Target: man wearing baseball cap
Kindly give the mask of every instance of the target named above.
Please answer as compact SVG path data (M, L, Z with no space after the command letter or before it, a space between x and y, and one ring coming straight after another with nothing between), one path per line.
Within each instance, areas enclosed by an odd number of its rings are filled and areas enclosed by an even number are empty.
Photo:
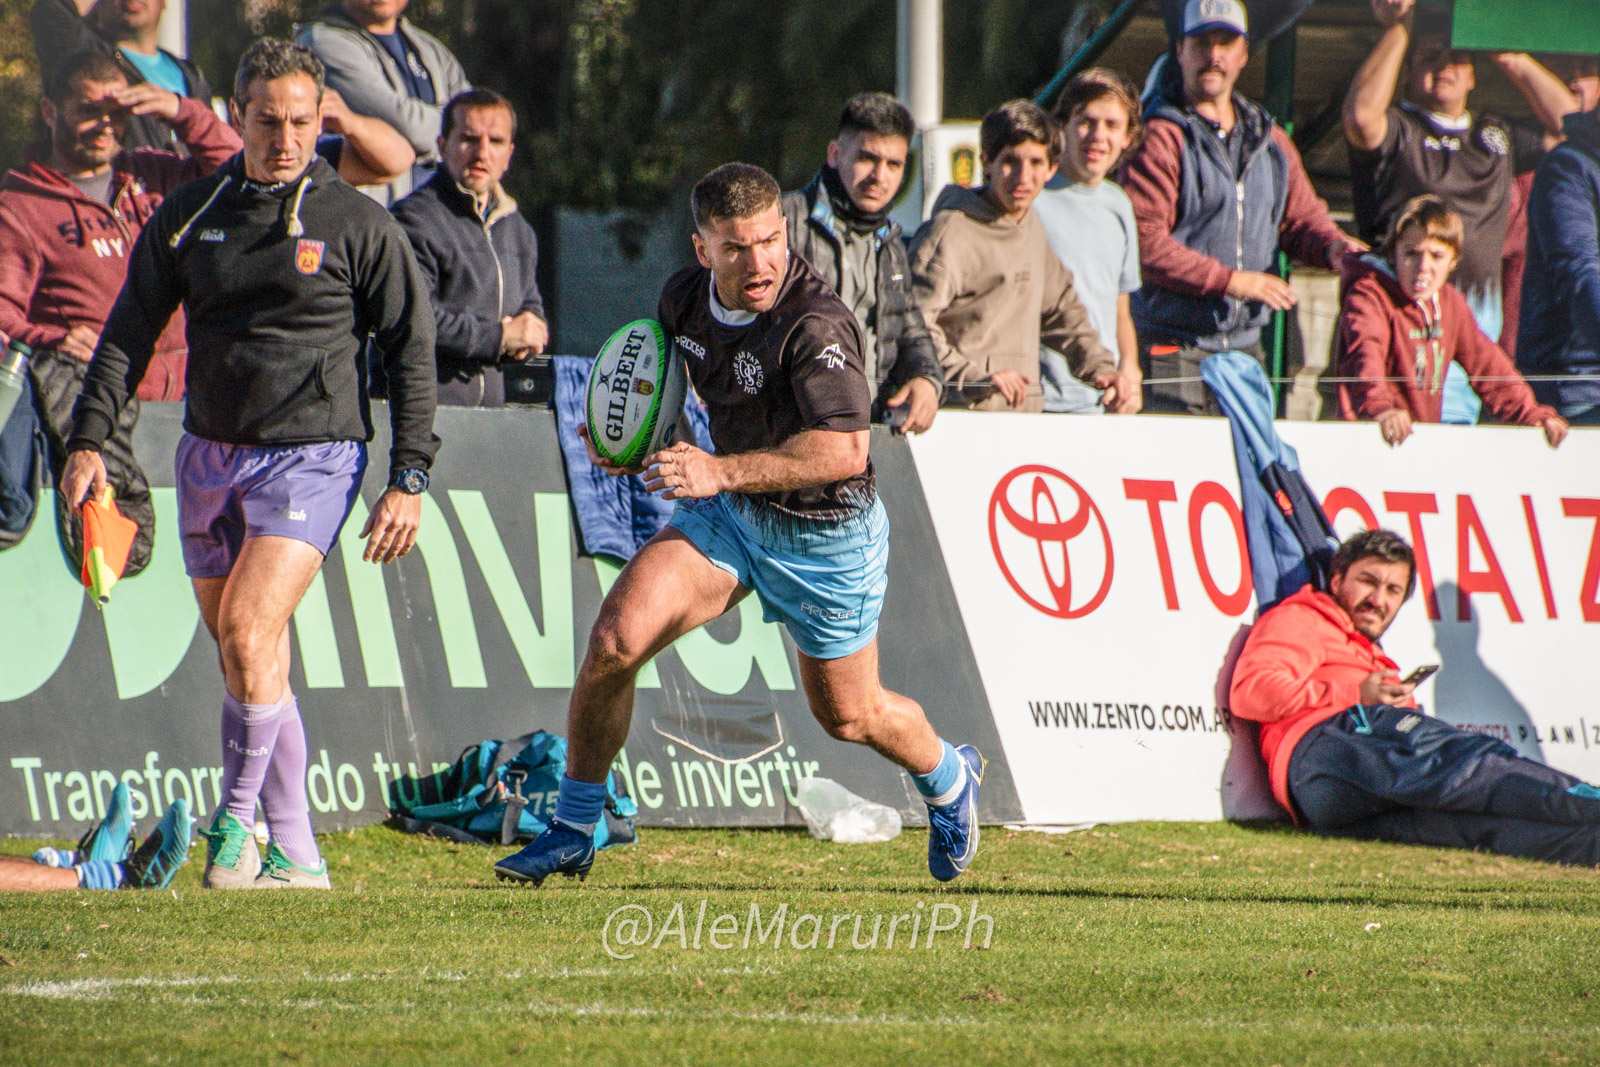
M1273 311L1294 307L1295 293L1275 271L1280 251L1306 264L1338 269L1348 251L1366 247L1345 235L1329 217L1326 204L1316 196L1293 142L1262 107L1235 94L1234 86L1249 57L1247 12L1240 0L1188 0L1172 60L1161 65L1146 103L1144 141L1130 153L1120 181L1133 204L1138 229L1143 286L1131 299L1146 384L1145 411L1215 415L1220 412L1198 373L1198 362L1211 353L1235 349L1263 359L1260 332Z

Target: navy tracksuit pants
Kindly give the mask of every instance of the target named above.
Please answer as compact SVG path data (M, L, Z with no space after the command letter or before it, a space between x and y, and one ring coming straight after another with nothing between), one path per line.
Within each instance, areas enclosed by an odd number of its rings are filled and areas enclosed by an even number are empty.
M1600 791L1572 776L1520 756L1503 741L1461 729L1407 708L1354 706L1312 728L1295 746L1288 768L1289 794L1311 828L1320 834L1471 849L1576 865L1600 866Z

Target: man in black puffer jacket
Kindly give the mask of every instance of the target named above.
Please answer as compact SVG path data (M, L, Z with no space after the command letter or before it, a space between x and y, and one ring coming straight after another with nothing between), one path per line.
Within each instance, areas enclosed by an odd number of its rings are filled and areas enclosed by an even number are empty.
M791 249L803 256L854 312L865 337L869 380L875 392L873 421L888 421L904 433L921 433L931 426L944 390L944 376L931 338L911 293L910 273L900 227L887 217L903 179L914 123L906 107L885 93L863 93L849 99L841 116L839 135L829 144L827 161L806 188L785 194L782 201Z
M432 296L435 317L438 399L441 404L497 408L505 403L504 366L543 352L549 335L536 279L537 243L535 234L499 181L509 167L516 125L515 113L506 98L489 90L473 89L454 97L444 109L438 148L442 164L430 181L395 205L392 212L409 239Z

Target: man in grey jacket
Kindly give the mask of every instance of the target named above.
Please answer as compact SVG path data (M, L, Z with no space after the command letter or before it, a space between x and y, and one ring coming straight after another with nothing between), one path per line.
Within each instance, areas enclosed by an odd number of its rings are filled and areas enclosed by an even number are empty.
M886 93L862 93L846 102L838 135L828 146L827 162L805 188L785 194L782 201L791 249L803 256L854 312L866 342L869 376L876 392L873 419L889 422L903 433L920 433L931 427L944 387L944 378L930 334L912 297L907 255L899 227L887 215L900 189L915 123L906 108Z
M388 207L425 182L439 162L435 146L441 131L443 104L471 87L459 62L441 42L402 17L409 0L343 0L326 8L317 18L297 29L296 42L311 49L325 65L328 87L334 89L354 113L383 120L405 137L416 152L417 164L386 186L362 186L362 191Z

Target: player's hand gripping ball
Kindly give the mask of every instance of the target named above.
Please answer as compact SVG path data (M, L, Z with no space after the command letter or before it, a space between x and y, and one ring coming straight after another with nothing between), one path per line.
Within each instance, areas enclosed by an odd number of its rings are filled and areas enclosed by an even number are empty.
M668 339L661 324L648 318L631 322L614 333L603 346L592 365L586 387L586 423L591 446L604 459L616 467L637 467L644 459L671 442L687 391L687 377L682 356Z

